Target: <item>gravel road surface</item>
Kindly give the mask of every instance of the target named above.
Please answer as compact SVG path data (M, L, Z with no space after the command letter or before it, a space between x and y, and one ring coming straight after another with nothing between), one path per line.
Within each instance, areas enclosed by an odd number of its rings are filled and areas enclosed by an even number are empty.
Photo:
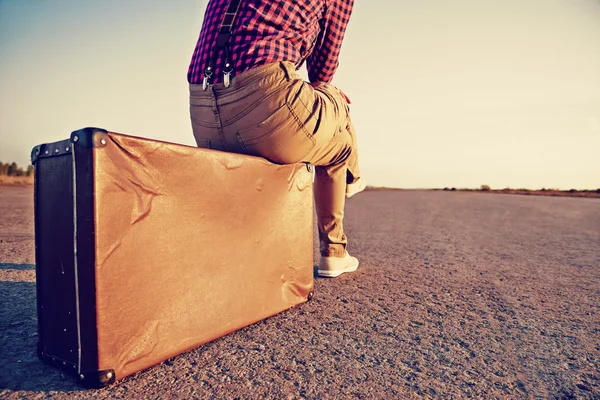
M600 398L600 200L433 191L370 190L347 201L346 228L350 240L349 251L361 260L359 271L333 279L317 279L314 300L184 354L100 390L84 390L62 372L42 364L36 357L37 327L36 317L32 187L0 187L0 398L336 398Z

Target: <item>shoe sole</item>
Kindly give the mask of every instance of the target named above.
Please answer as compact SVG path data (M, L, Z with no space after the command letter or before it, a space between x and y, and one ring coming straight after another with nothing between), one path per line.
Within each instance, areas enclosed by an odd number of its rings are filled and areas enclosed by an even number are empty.
M357 271L358 265L357 263L356 265L352 265L347 267L343 269L333 270L324 270L318 269L318 274L320 277L324 277L331 278L336 277L344 273Z
M355 191L348 193L346 193L346 198L348 199L359 193L360 193L366 189L366 183L363 179L362 184L356 191Z

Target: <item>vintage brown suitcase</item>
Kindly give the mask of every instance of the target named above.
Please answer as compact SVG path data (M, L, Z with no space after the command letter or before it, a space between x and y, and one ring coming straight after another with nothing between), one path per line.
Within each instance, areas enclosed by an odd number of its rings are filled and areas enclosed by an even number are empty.
M118 134L95 128L86 128L72 133L70 139L34 147L31 160L35 166L35 216L36 272L39 337L38 353L42 360L76 373L79 383L89 387L102 386L306 301L313 295L313 210L311 165L275 165L261 158L196 148Z

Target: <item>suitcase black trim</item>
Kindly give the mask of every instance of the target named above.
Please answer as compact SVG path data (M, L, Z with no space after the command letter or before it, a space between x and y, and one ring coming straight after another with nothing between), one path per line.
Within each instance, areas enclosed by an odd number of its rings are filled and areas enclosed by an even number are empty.
M93 145L96 132L102 133L106 131L95 128L87 128L71 133L73 146L73 169L75 205L74 213L75 229L74 235L75 251L75 263L78 330L79 360L78 373L98 370L98 350L96 320L95 248L94 178Z
M109 385L115 382L116 379L114 370L110 369L108 370L101 370L89 371L80 373L77 377L77 382L83 386L89 388L101 388Z
M38 356L44 363L61 369L71 374L76 374L77 383L87 388L102 388L115 382L116 378L115 371L111 369L105 370L97 370L81 372L76 371L78 366L66 360L44 353L41 345L38 341Z
M107 145L108 135L108 131L100 128L88 127L72 132L70 140L73 144L84 147L89 149L97 147L104 147Z
M36 146L32 149L31 156L31 162L35 165L36 161L41 158L54 157L69 154L72 152L72 147L70 139L66 139L61 141L52 143L44 144Z
M63 369L69 373L73 374L77 373L77 365L69 361L53 355L45 353L43 349L42 343L38 340L37 350L37 354L41 361L49 365Z

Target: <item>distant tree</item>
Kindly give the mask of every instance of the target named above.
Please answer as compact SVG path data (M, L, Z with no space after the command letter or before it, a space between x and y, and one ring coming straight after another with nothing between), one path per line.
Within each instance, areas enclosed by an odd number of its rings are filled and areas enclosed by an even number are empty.
M7 176L15 176L17 173L18 165L14 162L8 166Z
M22 176L26 175L26 171L25 171L21 168L19 168L17 164L14 162L10 163L4 163L0 162L0 175L15 176Z
M490 191L491 189L489 185L481 185L480 190L483 191Z
M447 191L451 190L447 187L446 187L442 190Z
M574 193L578 191L575 189L571 189L567 192L572 193Z
M456 191L456 189L457 188L453 187L452 186L451 191Z
M28 176L28 177L33 175L34 171L34 169L33 165L29 165L27 168L26 172L26 176Z

